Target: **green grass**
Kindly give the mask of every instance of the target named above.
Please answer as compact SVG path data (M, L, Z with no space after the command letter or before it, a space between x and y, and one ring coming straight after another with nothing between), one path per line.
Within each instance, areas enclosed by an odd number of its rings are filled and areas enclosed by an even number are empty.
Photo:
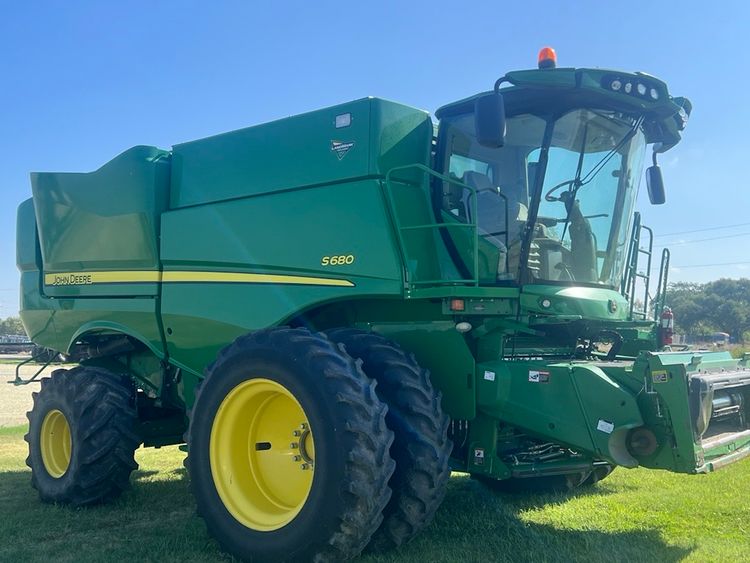
M609 479L586 491L567 495L509 495L490 492L480 484L458 473L451 480L447 497L433 524L409 545L382 556L364 555L361 562L466 561L566 561L653 561L663 563L678 561L748 561L750 552L750 461L744 461L709 476L685 476L645 470L617 470ZM30 474L24 463L26 455L25 428L0 428L0 561L122 561L145 560L165 562L226 561L195 512L182 467L183 454L175 447L141 450L136 454L141 469L133 475L133 488L112 505L80 510L41 504L30 486Z

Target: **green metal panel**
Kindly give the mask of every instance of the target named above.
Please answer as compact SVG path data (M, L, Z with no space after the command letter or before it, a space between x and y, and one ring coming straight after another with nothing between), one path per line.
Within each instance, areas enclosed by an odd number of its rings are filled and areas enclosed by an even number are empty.
M592 451L593 444L579 404L569 365L538 362L507 362L498 361L477 364L477 397L479 409L493 417L518 426L531 433L575 446L585 451ZM531 370L548 374L547 381L540 383L530 383L529 374Z
M347 279L362 277L374 280L401 280L401 272L397 259L379 182L374 179L217 203L200 207L177 210L166 213L163 218L162 257L165 270L186 269L232 269L312 275L327 278ZM324 256L351 256L351 263L323 265Z
M171 207L176 208L287 189L367 176L369 172L369 145L370 100L364 99L324 110L320 110L276 121L174 146ZM341 158L332 148L332 141L353 142L351 149ZM346 113L352 114L351 126L335 129L335 117Z
M54 348L57 343L57 339L53 317L54 313L49 299L42 297L39 290L39 282L40 272L35 270L21 272L21 292L20 315L23 324L29 338L36 343L43 346Z
M373 98L367 98L320 110L179 145L174 146L171 208L177 208L307 186L318 185L377 175L383 176L391 166L415 163L428 164L432 127L427 113L395 103ZM336 117L349 114L350 125L337 127Z
M42 298L44 306L52 313L51 320L54 324L55 336L54 341L39 342L59 351L68 351L70 346L81 335L88 332L109 334L124 333L132 336L148 345L155 354L163 356L163 344L156 317L157 300L153 298L111 299L69 299L65 298L53 299Z
M34 209L33 200L30 198L20 204L17 213L16 236L17 246L16 261L19 271L23 272L32 271L41 269L41 263L37 241L35 212Z
M132 299L95 299L49 298L40 291L42 280L41 257L36 230L36 221L31 199L19 205L18 216L17 264L21 273L21 292L20 315L28 335L35 343L60 351L67 351L76 338L88 331L129 334L147 344L155 355L163 357L163 346L156 315L157 300L153 298ZM123 291L133 291L135 284L122 286Z
M45 294L52 296L124 295L157 295L158 283L145 283L136 288L110 283L98 285L92 284L89 277L75 274L96 271L127 270L157 271L159 267L158 250L159 216L166 208L168 197L169 165L168 153L152 147L138 146L126 151L96 171L89 173L34 173L31 178L45 274Z
M576 450L622 463L611 443L613 436L624 437L628 430L644 424L632 392L607 376L603 370L594 364L582 362L558 363L530 360L509 362L505 361L486 362L477 365L477 400L480 411L525 430L533 435L572 447Z
M165 214L162 223L162 254L164 269L162 314L169 336L170 353L176 361L198 372L215 357L216 352L237 336L248 331L277 324L305 309L327 302L377 296L401 296L403 289L402 275L378 180L364 180L283 193L269 194L172 211ZM199 278L208 271L214 275L239 274L246 277ZM183 272L194 272L197 279Z
M370 149L370 174L384 176L393 168L417 163L429 166L433 128L432 122L427 113L407 106L371 97Z
M20 316L25 329L30 339L39 344L52 347L57 340L52 317L53 313L50 309L48 301L41 296L40 289L40 283L41 257L38 243L35 213L32 198L20 203L17 214L17 266L21 273L20 296Z
M624 297L616 291L602 288L554 286L553 285L527 285L523 287L521 295L521 308L527 312L562 317L560 316L578 315L589 320L627 320L628 314L628 304ZM542 306L545 301L551 304L547 307Z

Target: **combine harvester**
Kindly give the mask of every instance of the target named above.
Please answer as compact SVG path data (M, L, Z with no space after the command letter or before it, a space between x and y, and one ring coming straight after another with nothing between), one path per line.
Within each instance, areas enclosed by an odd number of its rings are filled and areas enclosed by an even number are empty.
M651 267L651 235L633 211L647 145L653 146L653 165L646 170L651 203L666 200L656 156L678 144L692 107L687 99L671 96L665 83L647 74L595 69L556 68L553 50L544 49L537 69L508 72L490 90L438 109L436 127L427 112L373 97L172 147L171 151L138 145L92 173L33 173L33 195L18 211L18 265L22 275L22 320L33 341L76 359L81 365L43 379L29 416L29 460L33 484L44 501L80 506L112 500L128 485L136 447L187 443L187 466L198 509L210 532L230 554L255 561L339 559L356 556L369 543L376 548L402 545L431 521L443 498L450 470L464 471L492 487L549 491L592 485L619 466L652 468L690 474L712 471L750 455L750 370L747 359L734 361L727 352L669 352L672 316L664 307L668 254L663 254L656 299L635 305Z

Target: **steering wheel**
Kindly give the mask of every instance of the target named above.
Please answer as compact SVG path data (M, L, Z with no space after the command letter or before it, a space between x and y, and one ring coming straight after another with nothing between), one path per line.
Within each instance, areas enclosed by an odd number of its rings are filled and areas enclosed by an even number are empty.
M555 197L551 195L562 187L575 184L577 182L576 178L571 180L567 180L552 187L544 196L546 201L551 202L559 201L563 201L563 197Z

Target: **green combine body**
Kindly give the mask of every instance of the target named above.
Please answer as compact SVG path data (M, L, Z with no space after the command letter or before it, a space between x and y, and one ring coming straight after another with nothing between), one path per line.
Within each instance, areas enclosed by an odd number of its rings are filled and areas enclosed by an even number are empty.
M188 442L190 472L198 503L212 533L235 556L258 559L347 557L358 553L370 539L398 546L427 524L439 503L449 467L505 488L567 488L595 483L617 466L654 468L684 473L707 472L750 454L750 366L724 352L670 352L657 322L663 308L667 264L650 309L635 306L639 256L646 242L634 204L647 143L660 153L677 144L691 107L687 99L670 97L665 84L649 75L605 70L552 68L508 73L491 91L440 108L437 129L428 113L374 97L178 145L169 150L133 147L92 173L32 173L33 195L18 210L18 266L21 272L21 317L33 343L65 353L83 366L57 376L58 398L36 403L29 438L36 486L44 499L81 505L107 499L117 491L82 496L75 448L85 432L63 384L85 395L103 379L121 385L114 394L129 414L117 423L120 451ZM329 475L346 484L368 482L370 502L350 504ZM319 495L344 499L336 516L312 518ZM404 486L422 466L433 467L433 483L421 492ZM373 442L364 454L343 437L360 423ZM331 522L360 515L359 532L343 541ZM411 522L398 502L427 495L424 513ZM368 477L351 468L355 456L380 469ZM283 424L292 419L288 437L270 438ZM352 383L337 388L336 369ZM337 410L355 402L364 414ZM661 184L650 170L655 201ZM430 454L414 454L421 439ZM318 357L338 358L318 368ZM256 479L241 484L244 469ZM122 468L118 488L130 472ZM234 430L245 418L249 429Z

